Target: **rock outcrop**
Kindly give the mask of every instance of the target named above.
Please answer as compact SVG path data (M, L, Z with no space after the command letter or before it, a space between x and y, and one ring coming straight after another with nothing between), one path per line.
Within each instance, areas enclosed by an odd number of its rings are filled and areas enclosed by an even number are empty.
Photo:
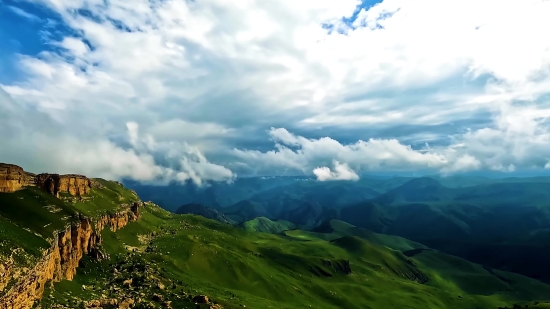
M136 202L125 211L110 215L106 215L98 219L94 219L81 216L72 224L65 229L56 233L49 249L43 252L42 257L33 269L29 271L16 282L0 299L0 309L24 309L31 308L36 300L40 299L48 282L56 282L65 279L72 280L76 272L79 262L83 256L94 251L101 242L101 229L108 227L114 231L123 227L131 221L139 219L139 208L142 202Z
M51 194L59 197L60 193L67 193L73 196L80 196L89 194L92 187L92 183L91 180L84 176L80 175L74 175L44 174L40 174L35 176L35 184L39 187L45 190Z
M14 192L21 189L26 186L30 186L34 185L35 175L24 171L23 168L16 165L0 163L0 192L5 193Z
M73 196L79 197L90 193L91 188L102 188L101 184L82 175L69 174L69 175L50 174L44 173L36 175L31 173L26 172L19 166L11 164L0 163L0 192L9 193L17 191L29 186L38 186L51 194L59 197L61 193L67 193Z

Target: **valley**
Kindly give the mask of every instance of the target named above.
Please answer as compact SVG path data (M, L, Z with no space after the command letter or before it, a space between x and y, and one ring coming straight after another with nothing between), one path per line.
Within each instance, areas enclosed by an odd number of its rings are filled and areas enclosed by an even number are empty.
M0 308L12 309L29 308L316 308L497 308L528 305L533 308L544 306L550 294L550 285L522 275L476 264L431 248L424 243L379 232L393 225L388 219L377 220L382 228L366 229L368 223L360 225L334 218L329 215L345 217L349 207L339 207L332 212L313 212L321 217L296 223L282 219L276 221L260 216L238 223L221 209L197 204L183 205L178 212L199 212L199 214L176 214L163 209L152 202L143 202L136 192L125 188L121 183L79 176L80 182L72 180L75 176L53 175L53 185L45 187L32 179L38 178L10 165L1 176L6 191L0 194L1 262ZM298 216L307 215L312 207L296 206ZM279 209L265 214L284 213L286 203L279 201ZM21 175L28 177L21 186L13 185L21 182ZM66 177L66 186L59 186ZM345 201L358 202L342 196Z

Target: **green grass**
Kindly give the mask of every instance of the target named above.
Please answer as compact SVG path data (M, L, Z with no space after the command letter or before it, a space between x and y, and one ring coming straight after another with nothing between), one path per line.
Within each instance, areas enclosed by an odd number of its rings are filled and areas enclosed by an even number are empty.
M90 195L86 197L91 199L83 201L71 202L76 199L65 193L61 194L59 199L43 190L36 187L28 187L12 193L0 193L0 262L13 257L16 267L31 267L41 255L43 250L48 248L55 233L65 228L78 219L79 214L96 217L102 214L116 211L120 209L119 205L123 203L129 203L140 199L131 191L126 189L119 184L103 180L96 180L105 186L101 189L93 189Z
M36 235L29 231L21 228L2 217L0 217L0 255L7 256L12 253L14 248L20 247L26 252L35 257L40 257L42 250L49 248L49 243L41 237Z
M241 223L243 224L238 225L244 229L244 230L252 232L260 232L276 234L285 231L296 228L296 225L288 221L283 220L273 221L267 218L263 217L259 217L254 219Z
M115 232L106 229L102 231L103 248L110 256L109 260L95 261L88 257L84 258L74 280L56 283L53 288L48 287L42 301L42 308L49 308L55 303L61 303L75 309L80 301L100 298L102 294L118 298L120 292L110 288L122 286L122 279L130 277L144 284L142 296L134 296L150 301L153 293L162 293L166 299L174 300L173 308L196 308L187 295L206 294L226 308L297 308L470 308L491 309L532 300L543 302L550 294L550 286L520 275L487 269L459 258L428 250L406 256L402 252L426 247L400 237L379 234L336 220L331 220L313 231L289 230L291 224L259 218L244 224L242 229L194 215L177 215L169 213L152 204L147 204L141 211L141 219ZM37 257L48 244L45 239L52 236L52 232L66 226L75 214L82 213L91 216L117 211L120 204L138 200L134 193L113 182L99 180L106 188L92 190L90 195L94 199L73 203L60 200L36 188L29 188L10 194L0 194L0 240L3 256L9 254L9 247L18 246L32 259L18 262L22 265ZM162 283L171 288L160 289L150 282ZM136 295L136 290L126 289L125 293ZM112 273L115 266L122 270L117 274ZM350 265L352 274L346 273Z
M103 231L104 247L111 255L110 264L127 258L158 268L160 276L168 282L183 282L182 288L187 293L207 295L227 308L279 308L425 308L496 308L522 301L541 299L550 295L550 286L522 276L501 272L492 274L479 265L434 251L423 251L411 257L391 248L407 249L424 247L397 237L370 233L339 221L332 222L330 233L308 232L298 230L286 231L287 236L246 231L193 215L173 215L149 204L142 210L142 219L114 233L109 231ZM108 273L100 274L104 264L96 263L86 267L87 275L80 270L75 279L80 284L94 272L94 284L101 290L101 282L107 282ZM54 297L62 297L72 283L55 284ZM347 275L341 270L348 260L353 273ZM139 248L144 252L129 253L125 245ZM91 291L78 297L91 299L95 292ZM418 282L425 274L430 279L424 284ZM143 235L157 235L143 242Z
M121 206L119 205L132 203L139 200L139 197L132 191L125 188L120 184L115 182L101 179L94 179L105 187L100 189L96 188L92 188L89 195L90 199L75 202L73 205L80 213L91 216L96 216L106 214L114 213L121 210Z
M27 228L45 238L52 237L52 233L57 230L63 229L65 226L77 212L75 209L66 203L50 194L38 188L31 187L12 193L0 193L0 215L20 227ZM55 212L50 211L47 206L51 207Z

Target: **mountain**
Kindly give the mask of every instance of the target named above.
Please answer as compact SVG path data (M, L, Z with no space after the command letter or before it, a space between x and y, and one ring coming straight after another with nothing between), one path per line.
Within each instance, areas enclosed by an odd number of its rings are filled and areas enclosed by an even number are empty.
M231 224L235 223L233 221L227 218L224 214L217 210L211 207L206 206L201 204L189 203L191 204L186 204L179 207L176 211L177 214L193 214L203 216L203 217L219 221L223 223Z
M261 192L222 210L229 217L240 223L258 217L265 217L273 221L286 220L307 229L314 228L331 219L338 219L358 227L381 233L401 236L490 267L520 273L550 283L550 270L546 271L544 261L549 255L547 230L550 230L550 183L548 177L524 178L502 178L498 179L480 178L476 183L475 178L461 177L448 178L434 177L419 177L421 178L369 179L352 186L345 191L338 189L330 193L330 188L337 188L343 184L328 185L311 183L285 185ZM373 188L388 188L371 199L366 198L372 191L360 197L361 201L344 204L329 202L323 204L319 201L335 201L337 196L339 201L353 201L352 197L338 196L338 190L354 195L364 187ZM453 187L445 186L442 181L454 183ZM385 182L385 185L376 185L376 181ZM494 250L503 253L498 255L492 254ZM387 185L390 180L394 181L391 187ZM516 263L518 259L529 263ZM320 193L317 199L313 193ZM329 193L322 195L323 189Z
M177 183L172 183L166 186L145 185L134 181L125 181L124 184L128 187L135 190L143 199L152 201L170 211L175 211L182 204L194 203L208 205L217 208L223 208L231 206L241 201L248 200L265 203L265 201L275 197L279 200L286 199L293 199L317 203L324 207L339 207L370 199L380 194L396 187L414 178L401 177L387 178L367 178L355 181L320 182L310 177L302 176L275 176L273 177L254 177L238 178L230 183L209 183L201 187L189 182L183 184Z
M119 183L100 179L90 179L81 175L31 174L16 166L0 165L0 286L0 308L160 308L309 308L479 308L486 309L525 304L533 300L544 302L550 294L550 285L523 276L486 267L430 249L423 245L395 236L378 234L337 220L322 220L313 231L293 229L278 235L254 232L196 215L171 213L150 202L144 203L136 194ZM270 226L268 219L259 219L242 226Z
M459 188L448 188L433 179L421 179L413 180L383 194L369 202L365 202L342 208L337 218L361 227L377 232L401 236L457 256L495 268L517 272L550 283L550 272L544 262L550 255L547 235L544 231L550 229L550 184L544 181L526 182L505 181Z
M451 199L455 190L445 187L438 181L432 178L426 177L413 179L405 183L374 198L374 202L383 204L426 201L439 201Z
M145 200L153 201L160 206L170 211L176 211L180 205L192 203L210 205L213 207L226 207L248 198L257 193L276 187L308 180L311 179L304 176L300 177L290 176L282 176L280 177L251 177L237 178L232 183L218 182L212 182L200 187L191 182L181 183L171 183L165 186L161 185L150 185L128 180L124 181L124 185L134 190Z

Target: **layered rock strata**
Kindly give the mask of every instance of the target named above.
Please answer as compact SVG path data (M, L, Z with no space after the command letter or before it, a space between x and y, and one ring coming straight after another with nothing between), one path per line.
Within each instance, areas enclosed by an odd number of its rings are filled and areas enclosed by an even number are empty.
M35 175L24 171L23 168L16 165L0 163L0 192L6 193L13 192L21 189L26 186L30 186L34 185Z
M29 186L38 186L51 194L59 197L61 193L67 193L73 196L79 197L90 193L91 188L101 187L101 184L82 175L69 174L69 175L50 174L44 173L36 175L31 173L26 172L19 166L11 164L0 163L0 192L9 193L17 191Z
M42 253L42 257L35 266L18 279L12 287L4 293L0 290L0 309L25 309L32 308L35 302L41 298L45 287L48 282L56 282L64 279L72 280L76 272L79 262L84 255L92 253L101 243L101 230L107 227L115 231L138 219L141 202L135 202L128 210L94 219L80 216L77 221L61 231L56 232L49 248Z

